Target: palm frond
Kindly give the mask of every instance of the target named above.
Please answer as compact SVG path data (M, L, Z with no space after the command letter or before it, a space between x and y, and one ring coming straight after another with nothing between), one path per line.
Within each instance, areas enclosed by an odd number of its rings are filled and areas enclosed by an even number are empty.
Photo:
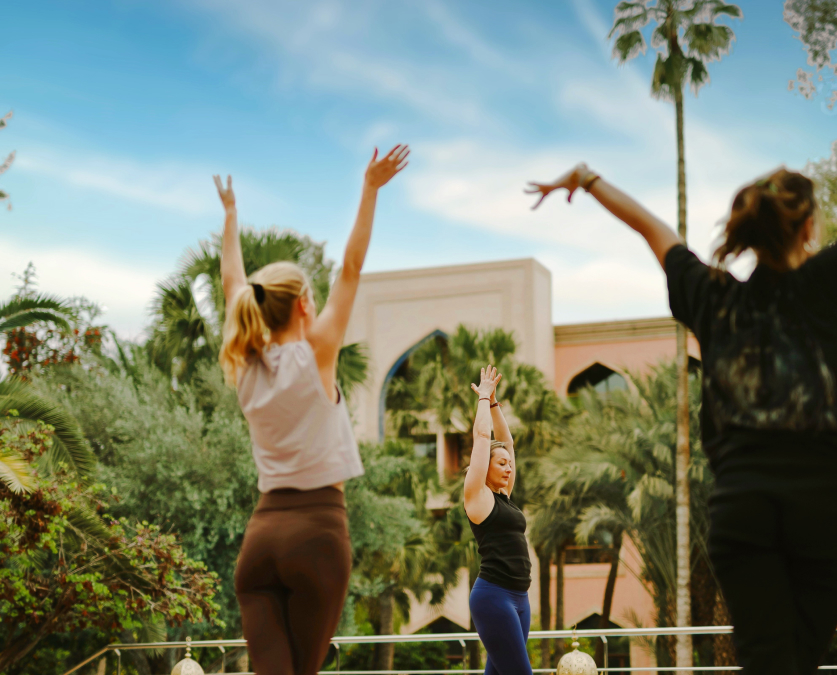
M696 23L687 27L683 38L687 45L686 50L691 56L699 57L703 61L714 61L719 60L728 53L735 38L733 30L726 26L709 23Z
M29 464L14 452L0 446L0 481L4 484L14 493L18 493L27 492L31 490L34 484L33 478Z
M17 411L17 415L20 419L40 421L54 428L54 442L46 457L48 465L54 467L63 462L72 471L83 477L89 475L95 467L96 459L77 422L71 414L61 406L38 395L25 383L15 378L8 378L0 382L0 417L9 416L12 410Z
M64 301L49 295L41 294L33 297L14 298L0 305L0 333L29 325L38 321L52 322L59 327L65 330L69 329L69 318L73 309Z
M709 73L703 61L691 57L686 59L688 66L688 79L690 87L695 94L705 84L709 83Z
M367 381L370 359L368 349L365 343L351 343L341 347L338 357L336 376L337 382L346 397L349 401L355 391Z
M644 37L640 31L634 30L621 35L614 41L613 56L623 63L637 56L646 52L647 46Z

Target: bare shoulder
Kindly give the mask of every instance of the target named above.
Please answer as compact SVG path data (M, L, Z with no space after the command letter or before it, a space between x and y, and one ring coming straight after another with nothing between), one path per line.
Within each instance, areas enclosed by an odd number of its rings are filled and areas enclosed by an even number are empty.
M477 495L470 499L466 499L465 504L465 510L468 517L474 524L479 525L491 514L495 504L494 496L491 490L487 486L483 486Z

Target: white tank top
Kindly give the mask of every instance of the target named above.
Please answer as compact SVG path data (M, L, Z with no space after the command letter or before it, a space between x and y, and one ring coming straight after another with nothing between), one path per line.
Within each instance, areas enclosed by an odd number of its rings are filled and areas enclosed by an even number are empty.
M253 455L258 471L258 488L263 494L278 488L315 489L335 484L363 474L363 468L344 397L338 390L339 402L334 404L325 393L311 344L306 340L279 345L273 344L265 349L261 358L252 358L238 374L238 399L244 414L249 423Z

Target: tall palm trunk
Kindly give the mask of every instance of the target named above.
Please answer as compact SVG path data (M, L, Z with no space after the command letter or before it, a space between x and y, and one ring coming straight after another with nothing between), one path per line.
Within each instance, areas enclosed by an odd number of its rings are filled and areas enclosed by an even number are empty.
M566 546L569 545L565 543L558 546L555 557L557 571L556 578L556 587L555 624L557 630L564 629L565 625L564 612L564 570ZM559 638L555 640L555 657L558 661L564 654L564 640Z
M468 669L476 670L481 668L481 655L480 648L481 642L477 640L468 641ZM469 594L471 589L472 590L478 575L478 568L474 569L473 565L469 565ZM470 619L469 632L476 632L475 624L471 615Z
M693 570L691 576L691 584L692 626L707 626L714 625L714 617L718 587L707 556L701 553L698 547L693 547ZM693 636L694 652L700 666L709 666L714 665L714 644L712 635Z
M690 462L687 331L685 326L678 323L676 337L677 387L677 406L676 459L675 468L677 565L676 574L676 627L686 627L691 623L690 583L691 550L690 539L690 499L688 471ZM686 242L686 192L683 91L679 83L674 89L678 159L678 234ZM678 635L676 643L676 666L681 667L692 667L692 643L690 635Z
M548 550L544 546L537 551L539 566L539 602L540 624L541 630L545 631L550 630L551 620L551 605L550 600L551 592L551 556ZM543 639L540 644L541 654L541 668L550 668L551 654L551 640Z
M611 557L611 564L606 584L603 602L603 607L599 627L605 629L609 627L611 613L620 557L622 541L622 532L614 533ZM603 666L604 656L604 641L598 640L596 645L595 658L596 664L601 667Z
M738 662L736 656L732 636L728 634L720 634L714 636L713 642L714 658L714 666L736 666ZM716 601L714 613L714 625L731 625L732 622L727 605L720 589L717 590ZM720 675L732 675L732 671L724 671Z
M394 628L394 600L393 591L390 589L380 595L378 599L379 625L379 635L392 635ZM376 669L381 670L392 670L394 657L394 643L381 643L376 646Z

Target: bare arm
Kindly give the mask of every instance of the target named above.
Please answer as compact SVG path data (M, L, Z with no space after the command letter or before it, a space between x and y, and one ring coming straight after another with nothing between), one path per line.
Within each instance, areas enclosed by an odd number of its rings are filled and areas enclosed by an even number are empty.
M478 524L488 517L494 505L494 498L486 483L490 460L491 427L490 399L500 378L491 376L497 372L490 367L481 369L481 381L478 387L472 384L472 388L479 397L478 407L473 429L474 442L469 466L464 483L465 510L470 519Z
M331 291L326 305L309 332L307 337L313 348L321 374L331 373L332 379L339 352L351 314L359 283L361 271L366 255L371 237L378 190L407 165L406 159L409 153L409 147L397 144L383 159L378 160L376 151L367 169L358 214L347 244L342 267Z
M510 462L512 471L507 488L507 495L510 496L513 489L516 476L516 461L513 438L503 413L500 405L494 405L496 402L496 388L491 397L490 403L492 407L490 410L495 439L504 442L507 450L510 456ZM498 376L498 384L501 376Z
M575 191L580 187L584 187L611 213L645 238L660 264L664 268L666 255L672 247L682 242L676 233L666 224L625 193L590 171L585 164L580 164L559 178L552 184L531 183L527 193L535 194L540 193L541 197L533 207L537 208L544 199L554 190L561 188L568 189L568 202L570 202Z
M217 175L213 177L225 210L225 219L222 243L221 272L223 288L229 314L230 304L240 289L247 283L242 254L237 222L237 212L234 193L232 188L231 177L227 177L227 188L223 186L220 176Z

